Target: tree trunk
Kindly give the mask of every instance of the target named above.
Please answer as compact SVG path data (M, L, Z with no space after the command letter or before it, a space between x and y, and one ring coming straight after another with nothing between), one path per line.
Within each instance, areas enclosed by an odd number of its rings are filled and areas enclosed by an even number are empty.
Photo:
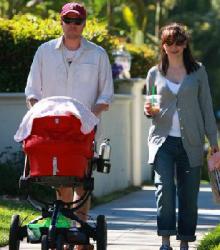
M155 35L158 39L159 37L160 24L161 10L161 0L156 0L156 5L155 20Z
M113 27L112 11L112 9L111 0L107 0L107 15L108 25L108 29L112 29L110 28Z

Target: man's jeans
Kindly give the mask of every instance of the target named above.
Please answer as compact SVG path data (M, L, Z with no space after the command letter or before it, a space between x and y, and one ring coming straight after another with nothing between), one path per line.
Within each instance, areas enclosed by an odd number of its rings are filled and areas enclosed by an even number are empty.
M156 193L157 211L157 215L158 235L161 236L177 235L177 240L190 241L196 240L195 233L197 222L197 202L200 180L200 167L190 168L189 161L183 146L182 141L180 137L174 137L168 136L166 140L157 153L154 164ZM176 186L177 188L177 192L179 209L178 216L178 226L176 229Z

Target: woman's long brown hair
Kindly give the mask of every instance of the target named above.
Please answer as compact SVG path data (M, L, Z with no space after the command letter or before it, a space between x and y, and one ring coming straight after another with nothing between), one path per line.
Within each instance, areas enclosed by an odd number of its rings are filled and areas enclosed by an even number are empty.
M169 65L169 62L168 57L164 49L163 50L163 46L166 42L166 44L171 45L175 43L180 45L186 42L186 47L183 52L183 60L184 64L187 74L189 74L199 69L201 67L200 66L196 61L192 55L189 44L189 36L185 29L183 25L178 23L171 23L161 28L161 38L160 53L160 57L159 68L162 74L166 76Z

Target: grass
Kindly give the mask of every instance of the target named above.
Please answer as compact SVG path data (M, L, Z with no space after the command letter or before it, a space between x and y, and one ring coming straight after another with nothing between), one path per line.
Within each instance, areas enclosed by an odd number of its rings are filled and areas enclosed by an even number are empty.
M201 179L200 184L209 184L210 182L206 180L202 180Z
M22 221L23 220L26 218L25 222L32 220L35 216L36 218L36 211L30 207L31 206L26 203L28 202L13 201L15 200L11 201L0 200L0 247L7 245L8 241L9 229L12 215L15 214L19 214ZM35 215L32 214L35 213Z
M198 250L220 250L220 225L218 225L215 229L209 232L201 241L199 247L198 245Z
M19 214L22 221L23 220L25 219L24 224L25 224L40 214L36 212L36 210L31 207L27 202L23 201L7 200L8 201L2 200L0 200L0 247L4 246L8 244L8 240L9 230L12 214ZM111 193L102 197L97 198L93 197L92 200L92 207L112 201L132 192L139 190L141 188L133 187L128 187L128 188L114 192Z

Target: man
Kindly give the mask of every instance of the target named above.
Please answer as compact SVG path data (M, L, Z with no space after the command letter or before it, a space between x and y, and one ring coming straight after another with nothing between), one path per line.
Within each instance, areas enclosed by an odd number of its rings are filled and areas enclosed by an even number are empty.
M61 24L63 31L63 36L45 43L40 46L35 54L28 78L25 92L27 99L27 103L29 107L33 106L38 100L51 96L66 96L74 98L78 100L86 106L98 117L102 112L107 110L112 100L113 94L113 85L111 68L108 57L104 49L88 41L82 37L82 32L85 27L87 14L84 6L75 2L64 4L61 11ZM58 197L67 202L73 201L73 192L72 188L60 188ZM89 202L82 208L78 215L85 221L89 207ZM84 192L83 187L75 188L74 200L82 196ZM77 250L89 249L78 246Z

